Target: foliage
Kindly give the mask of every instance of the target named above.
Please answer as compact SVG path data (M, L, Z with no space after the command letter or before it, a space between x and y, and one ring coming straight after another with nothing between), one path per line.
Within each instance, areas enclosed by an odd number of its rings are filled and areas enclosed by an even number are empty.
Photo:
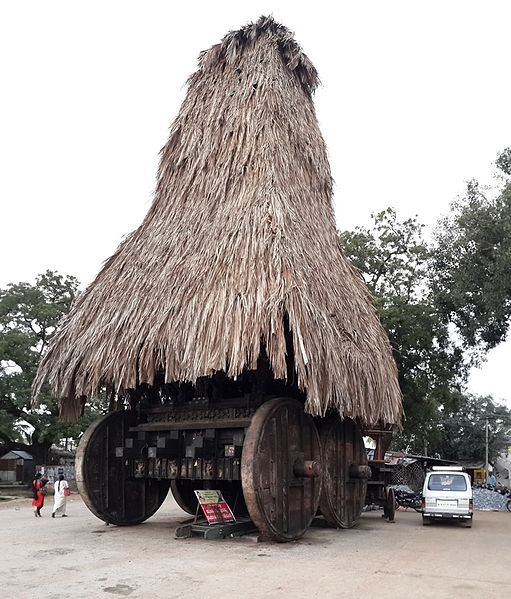
M344 231L339 234L344 253L363 274L372 293L381 299L392 301L392 298L399 298L406 302L412 301L421 296L429 255L429 250L423 238L423 226L415 218L399 222L394 208L389 208L373 216L373 229L358 227L352 232Z
M459 388L465 369L462 352L451 341L447 325L439 317L430 299L428 274L431 251L423 237L423 226L414 218L400 222L394 210L390 208L373 216L373 225L371 229L359 227L352 232L345 231L340 234L341 243L345 254L362 273L375 297L380 319L389 336L399 374L399 382L403 396L406 419L404 423L403 440L408 445L411 439L422 448L430 435L430 422L434 417L438 406L448 401L452 388Z
M496 166L506 175L511 176L511 146L502 151L498 156L496 160Z
M46 450L54 443L65 437L77 437L91 419L96 411L96 406L91 405L81 421L73 425L65 425L58 420L58 406L45 390L41 396L41 408L31 410L31 387L39 362L61 319L69 310L77 294L78 282L74 277L48 271L36 278L35 284L23 283L11 284L0 291L0 440L7 444L20 446L30 439L32 452L44 459Z
M374 295L380 318L389 336L398 369L400 386L403 394L405 417L403 429L396 439L396 443L420 454L428 448L446 456L470 457L470 451L481 460L481 446L478 440L481 414L489 415L496 422L509 422L509 410L496 406L491 398L477 398L463 393L469 366L489 349L505 338L511 315L511 184L504 178L504 186L492 199L486 198L475 181L469 184L464 198L451 206L451 213L439 222L432 243L424 240L424 227L415 218L399 221L395 211L390 208L373 216L371 228L358 227L353 231L340 232L342 251L361 272ZM511 163L511 150L506 150L497 160L504 173Z
M511 424L511 413L506 407L497 405L491 396L481 397L459 393L453 396L453 404L450 410L443 410L438 412L435 425L436 433L431 439L430 449L432 453L439 453L446 459L455 459L469 460L475 462L484 460L485 450L486 419L488 419L488 438L489 460L493 461L501 450L507 446Z
M443 320L454 324L466 348L478 350L483 353L494 347L504 339L508 331L511 314L511 182L506 183L502 191L492 199L485 195L477 182L468 183L465 197L453 204L450 215L440 221L435 234L435 250L432 256L431 269L433 300Z

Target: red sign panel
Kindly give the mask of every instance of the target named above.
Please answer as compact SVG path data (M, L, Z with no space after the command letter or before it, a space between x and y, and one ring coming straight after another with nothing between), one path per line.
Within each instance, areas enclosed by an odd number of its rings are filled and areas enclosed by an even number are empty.
M231 510L225 501L220 491L216 490L194 490L203 512L209 524L214 524L234 522L235 518Z

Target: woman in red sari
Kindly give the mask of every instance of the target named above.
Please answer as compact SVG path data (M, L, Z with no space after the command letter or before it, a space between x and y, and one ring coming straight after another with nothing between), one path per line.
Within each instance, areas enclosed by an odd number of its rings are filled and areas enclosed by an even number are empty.
M34 511L35 517L41 517L40 509L44 506L44 501L46 493L44 488L48 480L42 477L42 473L37 473L32 483L34 498L32 502L32 506L36 508Z

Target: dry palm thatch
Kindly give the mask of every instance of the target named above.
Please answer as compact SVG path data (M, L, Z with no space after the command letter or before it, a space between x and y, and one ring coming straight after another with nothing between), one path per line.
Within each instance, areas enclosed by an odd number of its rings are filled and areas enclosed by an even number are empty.
M286 28L263 16L259 21L232 33L200 56L198 71L190 78L188 92L162 153L154 201L141 226L122 243L69 314L42 362L35 385L36 393L46 379L61 402L63 416L77 416L84 398L109 385L119 392L154 383L156 371L163 371L166 381L192 381L222 370L231 378L254 368L263 347L276 379L286 379L285 321L289 323L295 355L294 364L299 388L306 392L306 409L316 416L334 408L343 416L358 417L365 422L397 422L401 413L401 399L389 344L362 279L341 255L337 239L332 204L332 183L325 145L318 126L311 96L318 83L317 71Z

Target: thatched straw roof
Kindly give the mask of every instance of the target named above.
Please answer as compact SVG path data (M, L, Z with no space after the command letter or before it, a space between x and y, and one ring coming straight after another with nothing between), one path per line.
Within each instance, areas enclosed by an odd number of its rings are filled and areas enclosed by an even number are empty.
M306 409L316 416L331 408L367 422L397 422L401 413L401 399L390 347L363 281L340 253L332 208L332 182L325 145L317 123L311 96L319 81L316 70L286 28L265 17L231 34L200 56L198 71L189 80L188 92L161 155L154 201L141 226L125 239L75 305L44 357L35 384L36 392L47 379L65 414L78 415L81 401L108 385L120 392L154 381L156 371L164 371L166 381L192 381L220 370L235 378L246 369L255 369L262 347L277 379L286 379L286 346L284 322L287 318L292 335L298 384L306 394Z

